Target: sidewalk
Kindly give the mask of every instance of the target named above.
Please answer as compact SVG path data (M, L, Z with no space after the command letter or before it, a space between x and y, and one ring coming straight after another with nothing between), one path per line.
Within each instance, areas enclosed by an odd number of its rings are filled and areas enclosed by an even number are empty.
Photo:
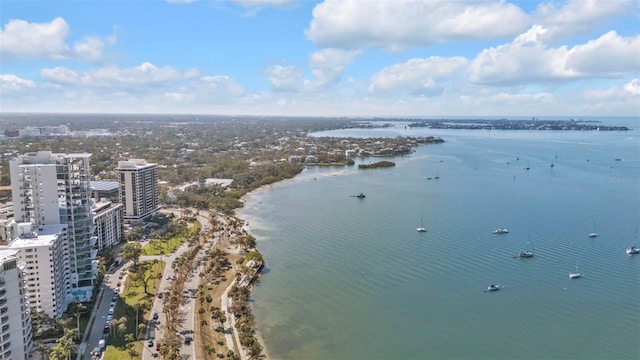
M238 333L235 329L235 317L227 310L231 302L228 296L229 290L233 287L236 282L235 278L231 284L227 287L221 297L221 309L225 314L229 325L229 329L224 328L225 339L229 350L233 350L239 356L241 360L247 359L245 352L240 342ZM234 343L234 338L238 347L238 349L235 348Z

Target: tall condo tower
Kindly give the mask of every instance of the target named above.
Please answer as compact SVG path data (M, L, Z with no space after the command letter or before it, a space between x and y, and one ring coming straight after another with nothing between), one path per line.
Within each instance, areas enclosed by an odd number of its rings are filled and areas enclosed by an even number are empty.
M30 315L30 310L26 302L24 276L23 269L18 265L17 250L0 250L0 359L6 359L25 360L30 358L29 353L32 347L32 333Z
M142 221L146 218L155 214L159 209L159 190L157 172L157 164L148 163L143 159L131 159L127 161L119 161L118 166L120 189L120 199L124 206L124 221L128 223L134 223Z
M22 223L29 223L35 226L61 224L66 225L69 263L68 269L72 295L76 297L76 301L86 301L86 289L92 288L97 272L97 261L94 260L97 253L91 209L90 172L89 162L91 154L86 153L70 154L53 153L49 151L39 151L35 153L27 153L10 161L10 171L14 209L14 220L17 226ZM18 233L17 228L14 234Z

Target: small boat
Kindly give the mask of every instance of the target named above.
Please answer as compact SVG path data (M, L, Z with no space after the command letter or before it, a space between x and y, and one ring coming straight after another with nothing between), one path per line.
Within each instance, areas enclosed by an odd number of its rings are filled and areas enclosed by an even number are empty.
M490 284L485 291L486 292L492 292L500 290L501 286L502 285L496 284Z
M359 193L359 194L354 197L356 197L361 199L366 197L366 195L362 193Z
M421 216L421 223L420 227L417 227L416 230L418 232L425 232L428 230L424 227L423 222L423 220Z
M595 230L596 226L594 220L593 227L593 231L588 234L588 237L593 238L598 236L598 234Z
M534 253L532 251L526 250L520 250L519 255L519 257L524 258L530 258L534 256Z
M574 272L570 272L569 274L569 278L575 279L576 278L580 278L581 276L582 275L578 272L578 268L576 264L575 270Z
M626 251L627 254L632 255L639 254L640 252L640 247L634 246L630 246L632 247L627 248Z
M620 158L615 158L615 161L622 161L622 159Z
M509 233L509 230L506 228L498 228L496 229L491 233L496 234L504 234Z

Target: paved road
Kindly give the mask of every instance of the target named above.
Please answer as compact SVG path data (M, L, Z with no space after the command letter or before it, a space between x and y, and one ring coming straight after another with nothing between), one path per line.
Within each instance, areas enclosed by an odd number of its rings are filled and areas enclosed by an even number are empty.
M108 277L102 287L102 296L95 308L94 314L95 319L86 341L81 345L82 355L77 359L91 359L91 351L98 345L98 341L106 336L103 332L112 298L121 268L129 268L131 261L123 264L118 268L107 273ZM163 338L165 329L164 325L166 318L163 312L163 300L156 296L154 299L151 314L158 313L158 321L149 320L147 324L147 330L143 345L142 360L153 360L153 354L157 352L155 344ZM188 243L184 243L173 253L168 255L146 256L140 256L140 262L158 259L166 262L164 273L160 285L159 292L166 293L173 285L173 281L166 278L174 278L175 274L171 266L172 262L189 248ZM181 305L179 330L195 330L195 297L190 296L191 291L188 296L184 296ZM186 289L190 290L196 295L198 285L200 269L192 269L185 285ZM209 228L209 212L201 210L197 218L202 225L202 232L206 233ZM188 346L184 344L181 353L186 358L195 359L195 341ZM210 239L197 256L196 260L215 244L215 239ZM147 346L148 339L153 339L154 343L152 347ZM181 210L169 209L173 212L178 212ZM125 278L120 281L124 284ZM119 297L117 301L123 301Z
M120 270L123 267L113 269L106 274L104 282L101 287L101 299L99 294L99 301L96 305L93 310L94 321L86 341L81 346L81 359L91 359L91 351L98 346L99 340L108 337L104 332L104 326L107 322L108 311L113 297L117 282L121 280L122 284L126 278L118 279ZM117 301L122 301L118 296Z

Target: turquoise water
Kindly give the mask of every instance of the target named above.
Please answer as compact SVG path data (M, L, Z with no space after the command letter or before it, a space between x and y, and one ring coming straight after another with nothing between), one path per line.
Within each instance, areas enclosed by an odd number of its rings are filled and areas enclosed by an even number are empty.
M439 135L448 142L417 148L414 154L393 159L397 167L362 171L355 167L309 168L294 179L251 193L239 215L249 221L249 227L267 261L266 273L253 293L253 307L266 349L271 359L636 359L640 357L640 256L627 256L624 250L635 242L640 219L640 132L562 132L409 130L400 125L391 129L333 131L316 135L355 136ZM536 255L528 260L514 257L521 248L532 248ZM489 293L482 291L492 282L505 285L501 291ZM492 235L492 229L505 226L512 232L504 235ZM570 280L567 275L577 267L584 277ZM422 217L429 232L416 233ZM352 197L361 191L366 194L365 200ZM588 238L594 226L600 237Z

